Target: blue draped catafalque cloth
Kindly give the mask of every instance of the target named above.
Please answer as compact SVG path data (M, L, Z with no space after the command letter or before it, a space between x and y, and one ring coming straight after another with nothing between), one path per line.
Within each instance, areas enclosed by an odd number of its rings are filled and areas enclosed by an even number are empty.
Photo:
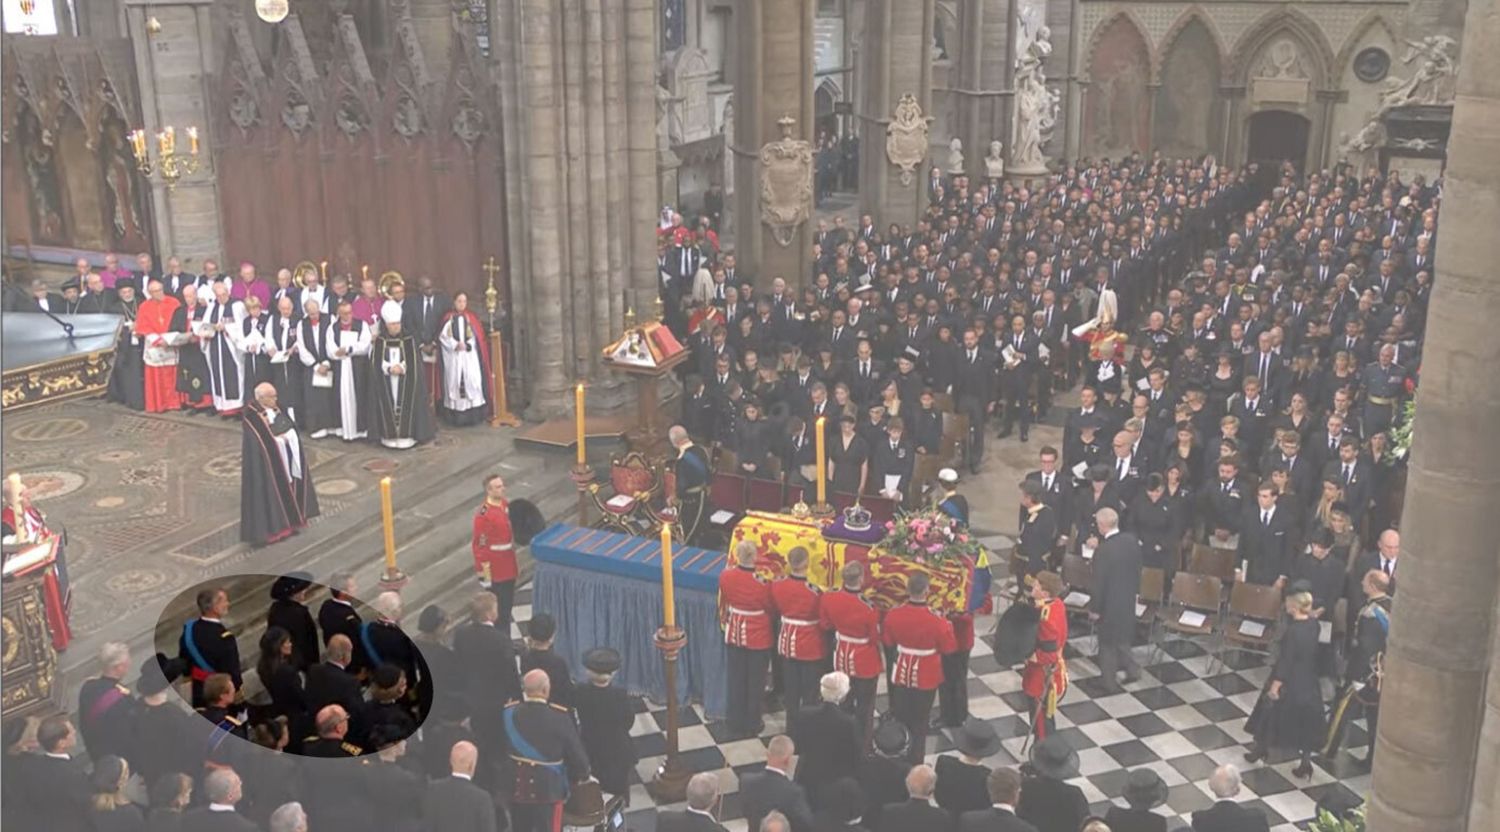
M568 662L574 678L586 678L581 655L591 648L605 646L618 650L624 660L616 681L632 694L644 695L659 704L666 701L665 665L653 639L663 620L660 541L556 523L532 541L531 551L536 560L531 609L552 615L558 624L554 651ZM726 654L718 622L717 581L727 555L698 548L674 546L674 578L677 625L687 633L687 643L677 662L677 691L680 704L698 700L709 718L720 718L726 713Z

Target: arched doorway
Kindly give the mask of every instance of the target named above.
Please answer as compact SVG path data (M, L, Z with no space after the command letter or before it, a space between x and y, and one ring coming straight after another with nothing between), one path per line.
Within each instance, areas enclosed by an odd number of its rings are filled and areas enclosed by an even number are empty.
M1269 110L1255 113L1249 117L1248 160L1278 164L1288 160L1301 171L1306 162L1310 131L1310 122L1306 117L1285 110Z
M820 137L826 135L837 138L840 133L839 117L836 112L836 105L841 95L837 87L833 82L825 80L815 88L815 105L816 135Z

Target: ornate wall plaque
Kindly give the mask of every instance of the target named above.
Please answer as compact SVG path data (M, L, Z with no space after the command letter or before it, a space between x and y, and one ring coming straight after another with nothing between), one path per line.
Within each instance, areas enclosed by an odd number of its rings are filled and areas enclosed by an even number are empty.
M777 120L783 135L780 140L765 144L760 151L761 173L761 220L772 229L774 239L783 247L790 246L798 225L808 220L811 212L812 191L813 155L810 141L792 138L792 129L796 122L789 114Z
M903 186L910 186L914 178L914 171L927 154L930 117L924 117L920 105L914 95L907 93L901 96L894 111L893 117L887 129L887 154L889 162L900 169L900 181Z

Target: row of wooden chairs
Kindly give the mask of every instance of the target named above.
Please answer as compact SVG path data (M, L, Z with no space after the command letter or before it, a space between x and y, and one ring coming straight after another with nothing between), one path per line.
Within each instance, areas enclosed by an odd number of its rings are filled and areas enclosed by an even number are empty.
M1168 586L1167 572L1161 568L1143 567L1137 596L1136 625L1144 629L1153 662L1159 661L1169 640L1201 642L1212 658L1211 666L1225 667L1225 657L1232 652L1247 652L1269 656L1282 606L1282 592L1275 587L1235 581L1231 562L1228 581L1220 575L1203 573L1193 569L1174 573ZM1094 587L1092 563L1080 555L1070 554L1064 556L1061 577L1068 590L1064 600L1071 618L1090 633L1094 631L1086 609Z

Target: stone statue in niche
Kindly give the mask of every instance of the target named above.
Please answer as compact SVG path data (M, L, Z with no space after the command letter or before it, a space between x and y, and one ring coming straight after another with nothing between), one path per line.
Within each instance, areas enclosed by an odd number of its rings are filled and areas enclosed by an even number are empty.
M1348 154L1363 154L1385 144L1386 138L1384 119L1388 112L1399 107L1414 105L1434 105L1451 103L1455 98L1457 65L1453 53L1458 44L1454 39L1441 35L1432 35L1417 41L1407 41L1408 49L1401 62L1409 65L1421 60L1416 70L1408 79L1390 78L1381 93L1378 106L1355 136L1341 145L1341 152Z
M116 118L108 118L104 121L99 150L101 175L104 185L106 217L117 247L143 240L146 208L141 189L137 187L136 164L124 122Z
M1056 123L1059 106L1059 95L1047 87L1043 63L1052 51L1049 27L1041 25L1026 38L1024 51L1019 51L1014 81L1015 99L1014 134L1012 144L1012 169L1032 173L1045 171L1046 163L1042 150Z
M1288 39L1283 38L1275 43L1268 49L1255 77L1267 79L1307 79L1308 74L1303 64L1300 52L1295 44Z
M991 179L998 179L1004 176L1003 142L993 139L989 144L989 151L985 159L987 177Z
M957 137L953 137L949 144L949 151L947 169L948 174L962 175L965 172L964 163L965 162L961 139Z

